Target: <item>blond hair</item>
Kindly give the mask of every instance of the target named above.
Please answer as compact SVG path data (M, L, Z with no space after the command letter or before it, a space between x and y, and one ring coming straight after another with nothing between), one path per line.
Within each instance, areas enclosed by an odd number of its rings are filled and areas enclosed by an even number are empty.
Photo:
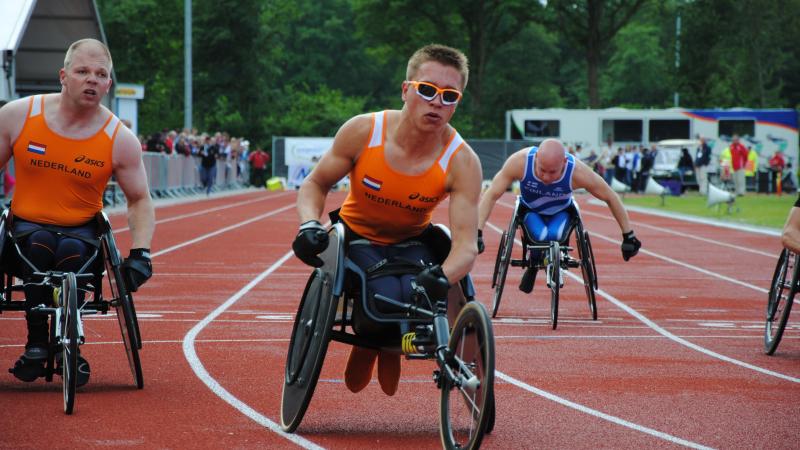
M85 44L95 44L101 48L104 52L108 60L108 67L109 71L113 68L113 63L110 51L106 45L102 42L98 40L91 38L84 38L86 39L81 39L72 43L68 49L65 56L64 63L64 68L69 69L72 63L73 56L75 51L81 46Z
M407 80L412 80L423 63L431 61L437 62L443 65L452 67L460 72L462 79L462 89L466 88L469 74L469 69L468 60L464 53L454 48L437 44L429 44L417 50L410 58L408 62L406 77Z

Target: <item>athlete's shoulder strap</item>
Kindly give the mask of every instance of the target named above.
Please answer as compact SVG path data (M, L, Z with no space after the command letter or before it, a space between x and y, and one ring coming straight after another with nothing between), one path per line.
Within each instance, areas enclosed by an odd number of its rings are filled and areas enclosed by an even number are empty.
M37 116L42 113L43 109L44 95L35 95L31 97L31 104L29 109L29 113L28 117L32 118Z
M384 130L385 117L386 113L384 110L380 112L376 112L372 114L372 119L373 123L369 142L367 146L369 148L378 147L383 144Z
M447 172L447 169L450 161L455 154L461 147L464 141L458 132L454 132L450 140L438 162L443 172Z

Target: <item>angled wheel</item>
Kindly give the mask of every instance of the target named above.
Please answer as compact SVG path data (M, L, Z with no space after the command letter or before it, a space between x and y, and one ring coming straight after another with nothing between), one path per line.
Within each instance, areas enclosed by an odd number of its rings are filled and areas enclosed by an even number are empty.
M296 315L288 350L281 404L281 427L288 432L293 432L301 422L313 395L324 360L336 314L336 302L332 297L333 282L330 275L318 267L311 275L308 281Z
M67 273L61 285L59 296L60 315L59 320L59 329L61 337L61 357L62 383L64 402L64 410L66 414L72 414L74 406L77 383L79 333L78 328L77 283L74 273Z
M493 275L492 286L494 289L492 317L496 317L499 307L509 267L511 262L516 228L516 219L514 216L510 223L508 231L504 232L501 238L500 244L497 255Z
M770 356L776 351L787 323L795 295L798 289L798 274L800 270L799 257L788 250L784 248L779 257L768 296L765 330L765 353Z
M559 296L561 273L561 255L559 243L555 241L551 241L548 255L548 260L546 263L547 283L551 291L551 317L552 329L556 330L558 318Z
M584 230L582 226L578 226L576 230L577 240L577 244L583 281L591 315L593 320L597 320L597 311L595 291L596 285L593 256L591 252L591 246L588 231Z
M447 449L478 449L484 435L493 428L494 416L494 341L490 318L483 305L478 302L470 302L461 311L456 319L448 344L448 349L452 358L441 378L440 417L440 433L443 447Z
M105 275L107 291L111 295L107 299L115 308L124 346L134 382L138 389L142 389L144 385L142 368L139 353L142 346L137 319L133 303L133 298L124 283L120 268L121 261L116 248L113 244L113 234L110 239L103 239L103 247L105 270Z

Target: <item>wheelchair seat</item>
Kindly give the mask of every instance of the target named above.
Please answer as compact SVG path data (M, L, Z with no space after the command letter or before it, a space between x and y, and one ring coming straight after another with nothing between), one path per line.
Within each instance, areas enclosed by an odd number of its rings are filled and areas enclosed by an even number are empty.
M530 211L518 197L515 213L517 217L517 222L522 230L522 234L525 243L532 245L543 246L549 245L549 241L542 241L535 239L525 225L524 222L525 215ZM558 241L560 245L564 246L568 245L570 238L581 221L580 213L577 205L574 200L566 210L570 213L570 218L567 224L566 231L561 240Z

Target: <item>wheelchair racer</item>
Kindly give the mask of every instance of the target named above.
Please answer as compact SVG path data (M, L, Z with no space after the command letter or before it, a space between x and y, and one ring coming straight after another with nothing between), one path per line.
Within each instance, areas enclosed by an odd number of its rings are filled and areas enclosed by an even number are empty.
M128 221L132 237L132 248L121 269L129 290L136 291L152 274L149 250L155 223L154 212L138 139L119 119L100 103L111 87L112 58L107 47L95 39L82 39L71 44L66 53L63 67L59 72L61 93L30 96L10 102L0 109L0 166L5 165L12 156L15 161L17 184L11 203L12 231L24 255L41 271L77 272L93 253L90 247L97 237L95 215L103 208L102 197L108 181L113 173L127 200ZM30 311L39 304L52 304L52 293L46 287L25 284L27 336L25 351L11 372L22 381L33 381L43 374L44 362L48 354L48 316ZM89 381L89 363L79 356L77 384L81 386ZM19 274L28 282L32 271L26 263L18 260L16 267L5 269ZM79 288L79 303L83 298L83 290ZM5 252L14 250L8 245Z
M439 45L428 45L417 50L408 61L406 78L401 87L402 109L359 115L348 120L337 132L332 148L326 152L300 187L297 200L297 210L302 224L292 246L296 256L308 265L319 266L323 264L318 255L328 246L328 235L319 221L327 194L333 185L348 173L351 181L350 191L338 215L345 226L349 258L368 273L368 291L407 302L411 299L410 280L424 287L432 301L446 297L450 286L468 274L477 255L477 204L480 196L481 170L479 158L449 123L456 109L468 80L468 65L466 55L455 49ZM354 346L348 359L344 377L347 388L356 393L369 385L377 358L379 384L386 395L395 395L400 375L400 355ZM439 266L430 238L432 211L446 196L450 196L449 217L453 240L450 250ZM363 318L358 305L354 305L353 317L355 333L379 341L388 333ZM385 276L369 276L377 268L393 265L418 265L412 273L382 272Z
M574 189L585 189L596 198L605 202L619 225L623 235L621 250L625 262L636 255L641 245L630 225L628 214L618 196L603 179L577 158L567 152L562 143L555 139L546 139L537 147L530 147L519 150L508 158L482 197L479 206L479 252L483 251L482 231L496 202L511 186L514 181L520 181L520 201L527 209L522 221L527 233L537 241L562 241L566 236L571 218ZM532 291L537 271L536 264L531 264L524 273L519 286L521 291L528 293ZM542 256L531 254L534 260Z

